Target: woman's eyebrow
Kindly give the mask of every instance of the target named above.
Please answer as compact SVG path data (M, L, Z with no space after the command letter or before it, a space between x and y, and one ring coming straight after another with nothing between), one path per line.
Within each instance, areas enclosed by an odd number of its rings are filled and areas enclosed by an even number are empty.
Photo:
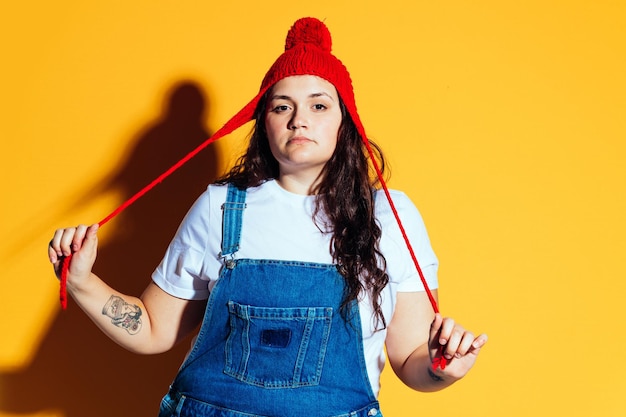
M314 98L323 96L327 97L332 100L334 101L333 97L328 93L324 92L320 92L318 93L314 93L309 96L310 98Z
M315 98L324 96L334 101L333 97L329 94L325 92L320 92L316 93L313 93L308 96L308 98ZM270 97L270 100L293 100L292 96L277 94Z

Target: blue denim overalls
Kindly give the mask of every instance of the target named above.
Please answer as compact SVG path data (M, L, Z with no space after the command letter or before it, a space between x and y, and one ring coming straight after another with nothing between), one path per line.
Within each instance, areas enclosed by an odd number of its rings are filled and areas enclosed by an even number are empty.
M378 403L372 391L366 370L358 305L354 302L348 312L342 314L339 310L344 292L344 282L335 265L291 261L235 259L235 254L239 248L246 192L229 185L226 202L223 206L222 256L226 259L219 278L211 293L197 340L161 404L160 417L178 416L185 417L249 417L258 416L281 417L381 417Z

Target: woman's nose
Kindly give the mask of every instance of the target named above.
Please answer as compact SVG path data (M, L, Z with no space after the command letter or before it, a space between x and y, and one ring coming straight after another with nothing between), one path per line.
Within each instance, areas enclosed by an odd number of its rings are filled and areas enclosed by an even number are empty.
M304 111L300 110L295 110L289 124L289 129L294 130L308 126L308 122L304 113Z

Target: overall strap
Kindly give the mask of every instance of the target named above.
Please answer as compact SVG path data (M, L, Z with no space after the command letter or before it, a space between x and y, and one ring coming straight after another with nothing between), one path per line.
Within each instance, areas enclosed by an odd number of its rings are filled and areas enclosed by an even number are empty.
M226 202L222 205L223 215L221 252L221 256L231 255L238 251L240 242L242 224L243 212L246 207L245 201L246 199L246 190L241 190L232 184L228 184Z

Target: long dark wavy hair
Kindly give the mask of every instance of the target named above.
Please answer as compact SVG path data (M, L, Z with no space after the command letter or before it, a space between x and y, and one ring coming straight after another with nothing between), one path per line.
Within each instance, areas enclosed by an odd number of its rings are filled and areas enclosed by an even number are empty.
M317 196L313 219L320 230L332 232L330 252L346 284L341 310L345 314L352 301L358 300L364 291L369 293L373 308L376 327L385 328L387 324L381 308L381 293L389 280L386 270L386 260L378 248L382 232L375 218L374 209L374 193L378 184L378 178L368 165L368 152L351 118L340 98L342 117L336 148L334 153L321 172L318 184L312 192ZM254 116L255 124L250 136L248 148L228 173L215 182L219 184L231 183L241 189L258 186L270 179L279 178L279 164L270 151L264 120L269 92L260 100ZM383 173L385 168L384 157L379 147L374 142L368 141Z

